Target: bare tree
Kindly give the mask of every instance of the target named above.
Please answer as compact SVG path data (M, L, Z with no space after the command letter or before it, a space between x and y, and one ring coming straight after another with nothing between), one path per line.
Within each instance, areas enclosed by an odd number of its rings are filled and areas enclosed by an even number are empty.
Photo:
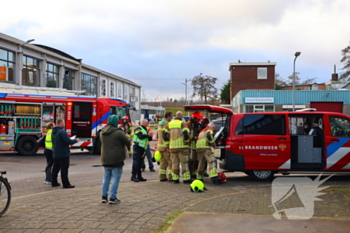
M217 99L218 97L218 92L216 86L215 88L215 84L218 79L214 77L208 76L209 75L203 76L201 72L199 75L194 77L192 80L191 84L193 88L193 92L192 97L199 96L206 103L208 103L208 100Z
M340 75L340 80L349 80L348 78L350 75L350 45L347 46L347 47L342 50L341 49L341 53L343 57L341 58L341 62L344 63L344 68L343 66L342 70L346 70Z
M280 86L278 87L285 86L292 86L293 84L293 75L288 76L287 79L282 78L278 73L276 73L275 78L275 82L276 86ZM312 78L308 78L305 80L301 81L299 75L300 74L299 72L295 72L295 85L303 85L315 83L317 79L316 77Z

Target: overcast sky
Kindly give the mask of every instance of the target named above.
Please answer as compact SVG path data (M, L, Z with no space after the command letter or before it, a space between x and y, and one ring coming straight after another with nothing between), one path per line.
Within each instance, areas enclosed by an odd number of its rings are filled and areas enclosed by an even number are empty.
M350 19L350 5L348 0L212 0L102 0L98 1L84 0L61 0L54 3L45 0L18 1L14 0L5 2L6 10L1 11L0 32L24 41L34 38L36 43L56 48L78 58L82 58L84 63L133 81L142 86L143 97L153 101L160 93L162 99L185 97L185 79L190 79L200 73L219 78L216 87L220 90L230 77L228 69L229 63L238 61L245 62L277 62L276 73L285 78L293 73L293 64L295 51L302 52L296 63L296 72L300 73L301 80L317 77L318 84L329 81L336 65L338 73L342 73L341 50L349 45L350 37L349 23Z

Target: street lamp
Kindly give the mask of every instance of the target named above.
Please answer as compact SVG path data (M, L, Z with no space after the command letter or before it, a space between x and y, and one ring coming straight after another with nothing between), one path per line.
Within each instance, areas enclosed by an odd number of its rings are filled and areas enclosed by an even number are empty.
M293 106L293 111L295 111L295 64L297 57L302 53L300 52L296 52L295 55L295 57L293 65L293 94L292 98Z
M18 61L17 55L19 51L19 50L23 45L28 44L34 41L36 39L30 39L25 42L19 45L18 46L15 52L16 66L15 73L16 81L16 85L20 82L21 85L23 83L18 79L20 79L18 74L19 74L18 70L20 64L21 64L23 63L19 62ZM19 64L17 63L21 63Z

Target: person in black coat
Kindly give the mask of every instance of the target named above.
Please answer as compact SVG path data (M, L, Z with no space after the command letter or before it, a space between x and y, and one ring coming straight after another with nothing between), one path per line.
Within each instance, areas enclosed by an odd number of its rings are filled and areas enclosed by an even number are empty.
M54 127L52 132L53 152L53 158L54 162L52 172L52 187L60 186L60 183L58 183L57 178L59 171L61 171L61 180L64 188L73 188L76 186L71 185L68 178L68 171L70 160L70 150L69 145L76 143L80 140L78 139L70 139L64 129L65 127L65 121L62 119L58 119L56 123L56 127Z

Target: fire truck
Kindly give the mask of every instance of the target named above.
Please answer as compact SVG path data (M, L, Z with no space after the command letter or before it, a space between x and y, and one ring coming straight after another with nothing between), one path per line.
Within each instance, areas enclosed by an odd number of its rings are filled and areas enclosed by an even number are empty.
M37 140L47 131L46 127L48 123L53 122L60 118L65 120L66 124L65 130L69 136L75 136L81 140L77 143L70 146L76 148L86 149L93 153L99 143L98 136L98 131L107 124L107 120L110 115L118 115L120 120L124 116L130 116L129 110L136 110L124 100L111 98L102 98L75 96L45 95L10 93L0 93L0 150L5 151L11 151L15 150L22 155L34 155L39 150Z
M235 114L229 109L217 106L203 105L184 106L185 111L199 111L209 113L216 113L222 116L215 123L217 130L215 134L216 149L220 149L220 154L218 155L219 167L222 171L233 172L237 171L244 172L252 178L261 181L265 181L273 179L275 173L281 173L285 175L296 173L303 174L328 173L332 174L337 173L350 173L350 117L344 114L335 112L307 111L285 112L271 112L243 113Z

